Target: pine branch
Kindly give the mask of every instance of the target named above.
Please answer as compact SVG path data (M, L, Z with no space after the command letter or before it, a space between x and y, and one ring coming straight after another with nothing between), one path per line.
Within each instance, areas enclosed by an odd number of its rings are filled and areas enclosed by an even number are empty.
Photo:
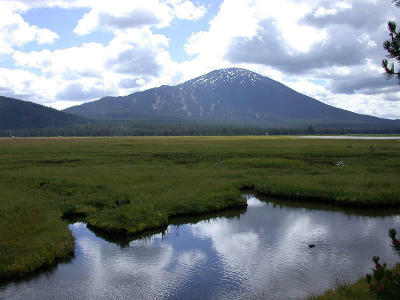
M385 41L383 44L383 48L388 52L387 57L391 59L397 60L397 62L400 62L400 32L397 32L397 24L393 21L389 21L388 24L389 35L390 39ZM400 85L400 71L396 72L394 63L389 63L387 59L382 60L382 66L385 71L387 79L391 79L395 75ZM396 6L400 6L400 0L396 0Z

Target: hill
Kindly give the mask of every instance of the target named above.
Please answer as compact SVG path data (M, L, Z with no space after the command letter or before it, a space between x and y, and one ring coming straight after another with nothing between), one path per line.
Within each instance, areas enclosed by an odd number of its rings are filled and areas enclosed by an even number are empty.
M84 118L37 104L31 102L0 96L0 129L40 128L42 127L70 125L87 122Z

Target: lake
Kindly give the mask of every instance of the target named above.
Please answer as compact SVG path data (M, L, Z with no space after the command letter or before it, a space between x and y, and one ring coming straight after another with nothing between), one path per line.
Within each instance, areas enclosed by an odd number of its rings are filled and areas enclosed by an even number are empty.
M112 237L89 230L84 222L76 222L68 225L75 239L75 256L69 263L61 263L51 271L44 272L26 281L8 283L0 287L0 299L7 299L252 299L301 299L312 293L319 293L333 285L337 279L353 281L366 274L373 266L372 257L378 255L391 266L400 258L391 247L387 234L390 227L400 229L399 213L392 210L356 211L308 203L300 203L288 201L261 201L247 194L248 209L228 211L222 214L201 216L197 218L175 219L165 232L134 237ZM310 249L309 244L316 244Z
M320 139L340 139L359 140L400 140L400 136L346 136L348 135L342 136L319 136L312 135L308 136L300 136L300 138Z

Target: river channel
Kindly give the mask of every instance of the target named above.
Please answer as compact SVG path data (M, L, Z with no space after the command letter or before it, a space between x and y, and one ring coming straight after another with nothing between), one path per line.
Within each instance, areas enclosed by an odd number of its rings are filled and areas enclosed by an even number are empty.
M58 264L53 270L44 272L28 280L9 283L0 287L0 299L219 299L301 299L311 294L317 294L333 286L337 280L353 281L369 272L373 264L371 258L376 255L392 266L400 257L391 247L387 232L391 226L400 230L400 213L392 210L380 211L359 211L345 210L308 203L261 201L248 194L248 209L229 211L222 214L205 216L198 218L175 220L165 232L144 236L127 238L109 237L94 233L82 222L74 222L68 226L75 238L75 257L69 262Z

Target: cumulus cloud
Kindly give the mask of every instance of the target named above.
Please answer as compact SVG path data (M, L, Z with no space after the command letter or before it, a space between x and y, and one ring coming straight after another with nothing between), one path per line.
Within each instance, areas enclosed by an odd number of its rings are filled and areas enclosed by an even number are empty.
M74 8L77 7L86 7L90 1L84 0L34 0L36 1L28 0L2 0L2 4L14 10L25 11L33 8L48 7Z
M380 45L386 33L385 23L388 17L389 10L377 17L373 17L377 10L377 3L355 1L352 5L340 5L330 2L323 2L314 8L304 17L298 19L298 26L309 26L321 34L319 39L309 43L307 51L293 47L290 35L285 35L278 20L272 17L258 21L257 34L250 36L234 37L226 52L226 58L235 63L256 63L275 67L285 72L302 74L313 69L331 68L333 66L348 66L366 64L368 59L372 56L377 59L383 52Z
M154 34L148 29L131 29L118 33L108 46L110 52L106 60L106 67L113 70L118 73L124 74L139 75L158 76L161 70L165 56L169 57L169 55L166 51L166 49L169 45L169 41L165 36L158 34Z
M125 89L133 89L142 86L147 82L151 80L150 79L145 77L145 78L140 77L138 78L126 77L128 78L124 78L119 81L119 87Z
M60 91L56 94L56 98L61 100L74 101L85 101L103 97L109 95L113 91L105 89L101 86L98 88L92 85L86 87L82 84L78 82L68 85L64 90Z
M301 21L303 23L318 27L324 27L335 24L338 25L348 25L355 28L361 28L369 32L377 30L375 29L388 21L388 17L394 17L392 14L394 7L390 1L364 1L357 0L353 1L344 2L326 1L321 1L318 5L318 7L314 7L311 12L304 17Z
M174 10L174 14L175 14L177 18L182 19L191 20L195 20L200 18L204 16L206 12L206 8L205 7L201 5L197 6L193 4L193 2L186 0L170 0L166 2L170 4L171 4Z
M6 97L8 97L21 100L26 100L30 101L35 98L35 94L33 93L30 94L28 93L21 94L17 93L12 89L8 87L4 87L0 86L0 95Z
M74 31L76 34L85 35L97 29L120 30L131 28L137 28L145 26L153 26L160 28L168 26L173 18L193 20L202 17L205 13L207 9L203 6L196 6L191 1L185 0L169 0L165 1L159 0L137 0L133 1L116 0L112 1L96 1L95 5L91 6L91 10L80 19Z
M98 77L110 68L115 69L117 73L148 74L155 75L160 67L157 61L157 57L162 50L168 46L168 40L160 35L154 35L149 31L131 31L118 35L106 46L98 43L85 43L79 47L74 47L52 51L47 50L27 52L16 51L12 56L20 67L40 68L49 77L59 74L65 74L71 78L71 76L92 77Z
M79 47L74 47L52 51L47 50L27 52L16 51L13 55L14 59L19 66L24 67L36 68L41 69L45 77L52 78L59 75L66 74L69 76L79 76L83 74L87 75L89 72L94 74L97 72L98 74L103 72L104 59L102 56L105 47L101 44L97 43L86 43Z
M0 7L2 11L11 12L25 12L33 8L52 7L57 7L65 9L78 8L87 8L91 10L81 18L73 31L80 35L86 35L98 29L121 30L128 28L136 28L144 26L155 26L159 28L168 26L174 18L190 20L195 20L201 18L206 13L207 9L202 5L195 4L191 1L187 0L137 0L133 1L117 0L112 1L102 0L91 1L89 0L37 0L33 1L27 0L2 0Z
M364 72L366 73L353 74L345 76L339 76L331 80L330 87L331 91L335 93L350 94L360 93L367 95L373 95L385 93L398 92L396 91L400 89L396 81L388 81L384 78L383 74L371 72ZM397 99L398 102L400 99Z
M325 41L315 44L305 53L291 49L276 27L272 20L268 20L261 23L261 27L256 37L250 39L240 38L235 39L230 46L225 57L230 61L234 63L250 63L263 65L275 68L281 71L287 75L291 74L299 76L319 76L326 79L334 79L333 73L343 74L352 73L347 79L354 79L365 76L365 72L375 74L376 79L381 86L393 85L392 82L386 81L382 75L382 71L379 65L384 54L376 45L372 46L375 49L370 49L362 39L357 39L358 34L355 29L344 25L335 25L334 30L338 32L344 31L347 32L348 36L337 34L330 34ZM373 61L375 67L371 69L367 66ZM346 84L351 84L351 80ZM354 90L358 89L355 85ZM381 56L375 53L381 53Z
M233 37L250 37L256 34L258 26L255 11L251 6L251 1L247 0L241 1L226 0L221 4L219 13L214 19L210 21L210 26L209 30L196 33L192 35L185 46L187 52L192 55L200 54L210 56L212 52L215 56L221 56L226 50L226 46L229 44Z
M119 17L104 13L99 14L99 21L101 24L105 24L111 27L120 29L129 28L140 27L146 25L154 25L160 23L161 21L152 11L143 9L137 9L127 16L123 16Z
M42 78L35 74L29 71L14 69L12 70L4 68L0 68L0 93L1 95L15 98L25 100L33 101L39 103L43 103L48 100L50 95L49 92L48 82Z
M22 68L33 68L41 70L41 78L47 80L49 89L46 96L54 99L73 101L83 101L92 100L104 95L118 95L145 87L151 87L155 85L161 80L166 80L171 73L168 69L164 71L165 67L173 64L166 49L169 44L168 40L165 36L158 34L153 34L151 30L143 28L141 29L132 29L116 33L113 39L106 45L98 43L85 43L78 47L74 47L52 51L48 50L26 52L15 51L13 58L17 65ZM127 78L136 78L135 85L125 80Z
M99 28L107 29L111 30L132 28L141 27L147 25L156 25L160 27L167 26L172 19L169 6L156 0L121 1L118 0L114 1L100 1L86 14L79 21L73 32L83 35L87 34Z
M28 23L18 14L14 12L4 4L0 4L0 54L8 53L12 53L13 49L20 47L29 42L35 42L39 44L46 44L54 42L55 40L59 38L58 34L48 29L39 27Z
M144 49L134 50L136 49L130 49L120 53L117 58L108 61L107 66L113 67L118 73L157 76L161 70L161 66L157 63L156 58L157 54L151 51L148 51Z
M206 11L205 7L188 0L139 0L131 1L117 0L113 1L99 0L40 0L36 1L18 0L1 0L0 5L0 55L5 53L12 58L16 68L20 70L31 70L35 73L26 71L21 78L26 78L25 73L34 75L36 80L47 82L47 91L43 90L37 85L26 92L36 94L39 98L59 100L66 98L76 100L82 96L82 101L97 94L96 90L102 89L115 95L171 82L176 76L177 63L173 62L168 51L169 40L165 35L153 33L156 29L168 26L174 18L178 19L195 20L203 16ZM107 43L90 42L90 38L81 44L61 49L50 50L44 45L53 42L60 37L54 31L29 24L23 19L22 14L34 8L38 9L43 7L56 7L64 9L77 8L85 8L89 10L77 23L74 31L80 35L86 35L97 30L108 30L114 37ZM30 42L36 42L39 46L35 52L21 47ZM8 83L16 94L22 94L22 89L18 85L21 80L17 80L15 84ZM82 85L82 94L76 91Z

